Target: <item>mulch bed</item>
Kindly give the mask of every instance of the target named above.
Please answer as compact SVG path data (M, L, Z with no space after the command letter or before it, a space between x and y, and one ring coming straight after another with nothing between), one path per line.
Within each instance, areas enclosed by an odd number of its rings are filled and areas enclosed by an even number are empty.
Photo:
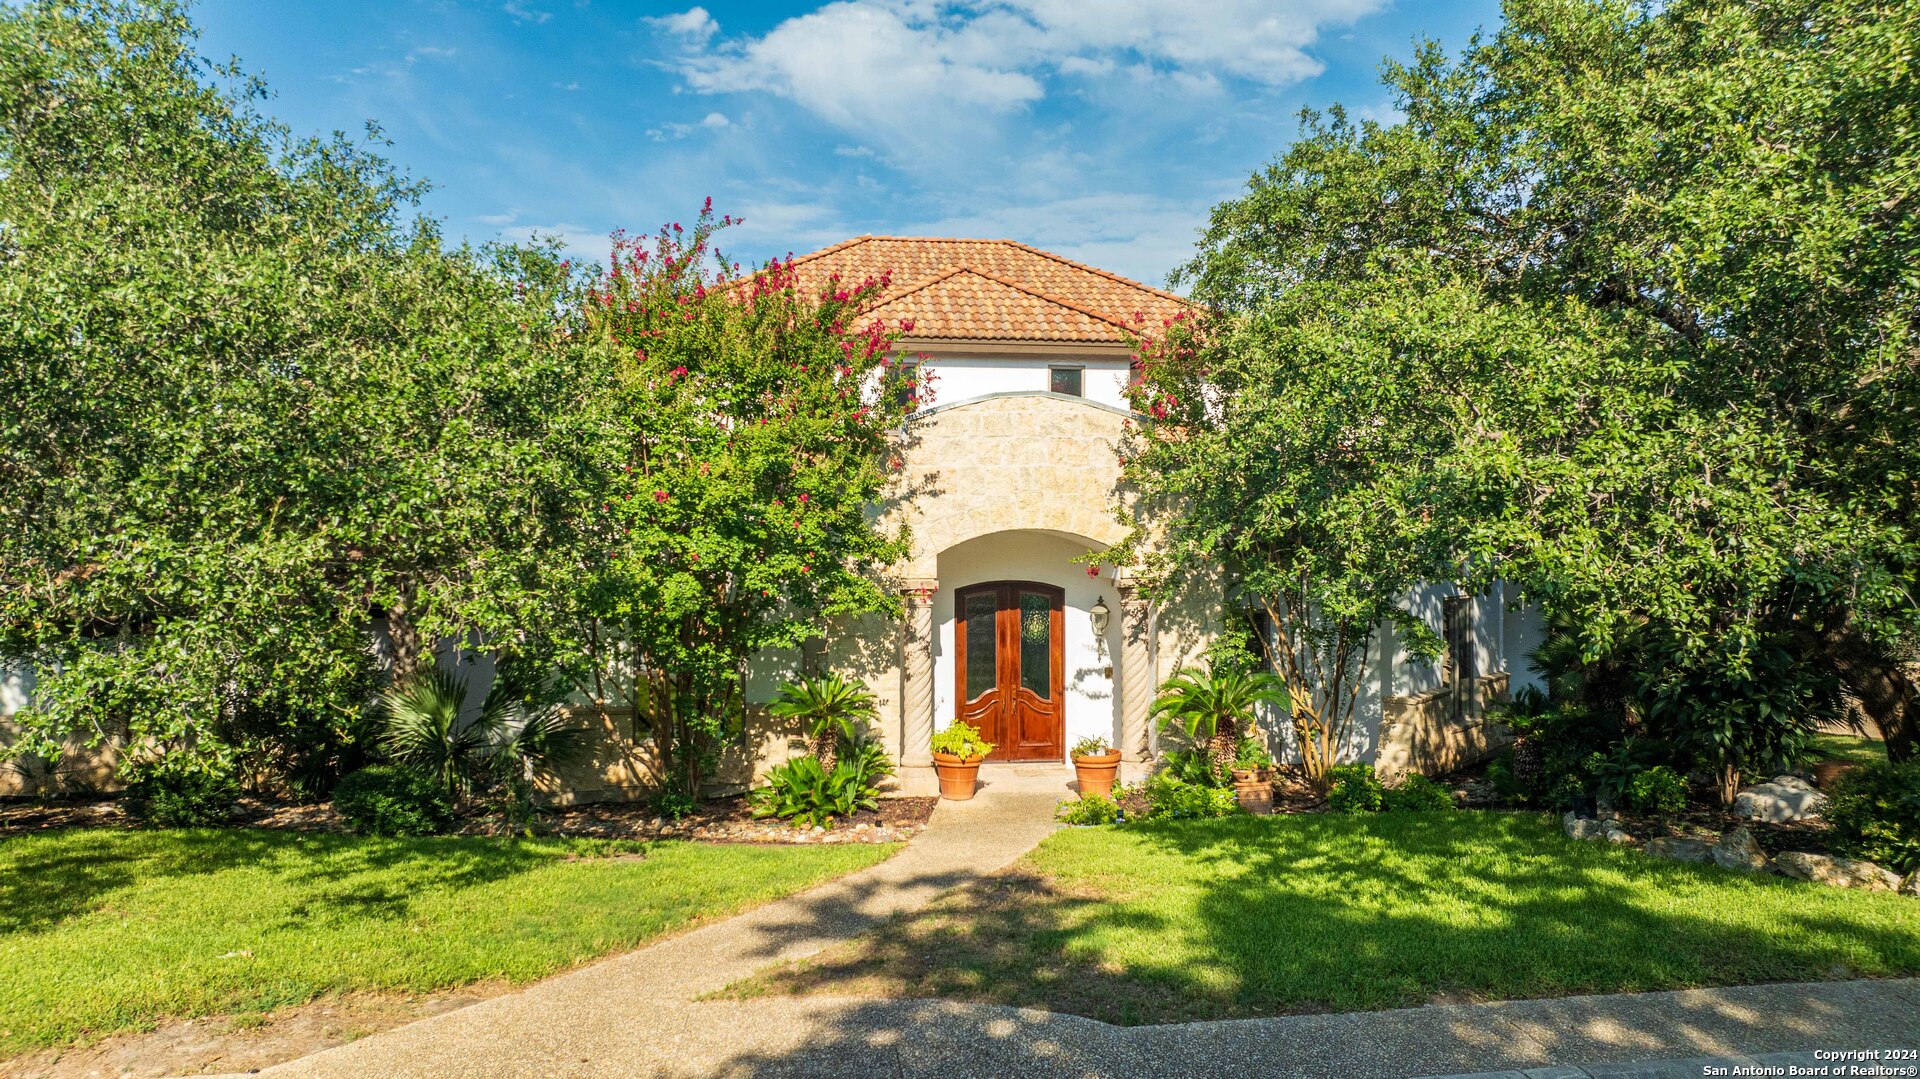
M549 808L534 825L537 834L567 837L626 839L674 839L772 844L870 842L896 842L910 839L924 827L939 799L928 797L881 798L877 811L862 811L837 823L833 829L798 829L783 821L755 820L744 795L704 802L697 812L676 822L660 818L646 806L627 802ZM128 828L142 826L116 799L0 802L0 838L68 828ZM244 799L233 822L236 826L312 832L345 833L348 829L343 819L328 805L283 804ZM462 822L461 834L484 835L497 833L497 821L475 816Z

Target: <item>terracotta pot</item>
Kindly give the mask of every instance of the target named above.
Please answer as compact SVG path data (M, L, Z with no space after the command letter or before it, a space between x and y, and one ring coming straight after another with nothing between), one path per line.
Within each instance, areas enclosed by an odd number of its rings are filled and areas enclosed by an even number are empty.
M1273 812L1273 792L1272 775L1268 768L1254 769L1233 769L1233 775L1236 798L1243 809L1250 813L1264 815Z
M1078 793L1083 796L1092 793L1110 795L1116 780L1122 753L1116 749L1105 754L1090 756L1073 756L1073 762L1076 774Z
M1828 788L1843 775L1859 766L1856 762L1833 760L1821 760L1814 763L1812 768L1815 785L1824 790Z
M985 757L962 758L952 754L934 752L933 757L942 797L953 800L970 800L976 793L979 766Z

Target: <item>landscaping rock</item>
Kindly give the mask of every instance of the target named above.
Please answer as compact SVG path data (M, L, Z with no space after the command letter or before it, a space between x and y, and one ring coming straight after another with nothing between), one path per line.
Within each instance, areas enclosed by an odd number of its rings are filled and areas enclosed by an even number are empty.
M1568 836L1573 839L1587 841L1602 841L1618 844L1629 844L1635 842L1635 838L1621 828L1615 820L1582 818L1570 811L1563 816L1563 825Z
M1662 836L1649 840L1645 847L1646 853L1662 858L1692 863L1709 863L1713 861L1713 845L1704 840Z
M1570 811L1563 816L1563 827L1570 838L1585 841L1589 840L1596 841L1606 839L1609 828L1609 822L1590 818L1580 818Z
M1738 794L1733 809L1735 815L1749 819L1780 823L1792 822L1818 816L1827 798L1805 779L1794 775L1781 775L1768 782L1749 787Z
M1873 890L1895 890L1902 884L1898 875L1868 861L1794 851L1782 852L1774 861L1775 868L1784 875L1837 887L1862 888Z
M1711 855L1714 862L1724 868L1750 872L1761 872L1768 868L1769 862L1767 856L1744 825L1724 835L1712 849Z

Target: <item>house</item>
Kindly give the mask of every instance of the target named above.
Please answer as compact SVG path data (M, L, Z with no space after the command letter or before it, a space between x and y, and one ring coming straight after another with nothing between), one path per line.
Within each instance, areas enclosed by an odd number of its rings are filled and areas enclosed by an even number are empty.
M1168 674L1197 660L1219 625L1220 609L1200 596L1166 611L1149 603L1127 568L1084 561L1124 537L1131 525L1115 511L1131 354L1129 328L1170 319L1189 308L1179 296L1013 241L862 236L794 259L802 284L817 287L890 275L871 315L912 325L902 340L933 379L933 400L906 425L900 490L882 512L911 526L912 553L893 573L905 606L904 624L873 618L838 626L811 662L863 677L880 699L882 737L901 763L904 789L932 790L930 737L956 717L977 725L996 748L989 761L1066 764L1068 748L1081 737L1105 734L1123 753L1123 779L1149 770L1159 741L1146 716L1155 688ZM1375 638L1371 679L1349 751L1388 772L1440 770L1482 754L1493 745L1483 704L1515 687L1512 661L1537 643L1537 626L1501 592L1466 598L1436 585L1406 600L1451 642L1445 663L1411 661L1389 631ZM787 739L769 733L750 755L759 768L786 758ZM770 697L782 669L777 665L749 682L749 699Z
M901 347L917 355L934 391L902 431L899 487L877 513L911 527L912 553L889 574L903 601L904 620L874 616L843 621L805 655L768 655L749 672L748 703L763 703L797 670L832 668L863 679L878 696L882 736L908 792L932 791L930 736L957 717L974 724L997 746L991 761L1066 768L1068 749L1079 738L1102 734L1123 751L1123 779L1150 770L1159 744L1146 716L1156 686L1176 669L1197 662L1221 623L1220 597L1194 597L1166 610L1149 602L1127 568L1087 560L1128 534L1118 452L1130 416L1124 392L1130 373L1129 327L1157 324L1189 309L1179 296L1014 241L861 236L793 260L803 286L889 277L869 315L911 325ZM1495 744L1484 703L1533 679L1520 660L1538 641L1538 621L1501 589L1476 597L1436 584L1405 599L1449 643L1446 657L1436 665L1410 659L1389 629L1377 635L1348 757L1375 761L1383 772L1440 771L1484 753ZM631 717L607 716L595 757L552 793L561 801L645 797L653 787L646 747L633 742ZM722 763L722 782L744 787L794 750L791 735L762 720L750 725L745 744ZM31 688L25 673L0 671L0 736ZM26 777L0 772L0 796L26 788ZM93 757L93 783L106 779L108 765Z

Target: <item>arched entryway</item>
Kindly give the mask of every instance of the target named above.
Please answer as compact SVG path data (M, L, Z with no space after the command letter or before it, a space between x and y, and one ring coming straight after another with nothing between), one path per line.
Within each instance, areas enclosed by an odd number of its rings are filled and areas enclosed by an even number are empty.
M955 718L976 726L994 747L990 760L1060 760L1065 747L1065 588L1036 581L994 581L965 586L956 591L954 632Z

